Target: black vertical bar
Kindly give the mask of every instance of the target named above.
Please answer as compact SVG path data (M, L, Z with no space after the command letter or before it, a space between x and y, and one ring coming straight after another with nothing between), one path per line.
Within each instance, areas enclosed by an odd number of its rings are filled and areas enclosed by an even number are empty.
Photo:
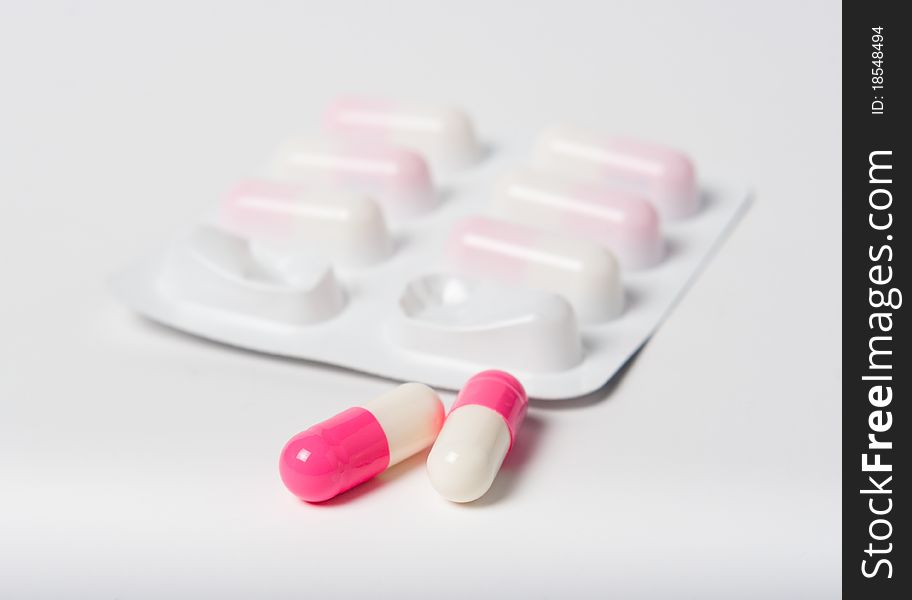
M911 484L904 451L911 443L908 425L912 365L903 344L907 331L903 292L908 290L907 238L912 232L908 216L910 164L904 123L909 120L910 103L905 77L912 74L907 52L912 23L899 17L904 2L846 0L843 6L842 82L843 118L843 373L843 593L846 598L903 598L912 587L912 565L908 564L908 495L898 492Z

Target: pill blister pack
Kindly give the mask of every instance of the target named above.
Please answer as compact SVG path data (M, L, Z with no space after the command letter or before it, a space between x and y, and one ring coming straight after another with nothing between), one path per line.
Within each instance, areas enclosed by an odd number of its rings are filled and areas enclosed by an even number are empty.
M345 98L329 107L317 135L288 141L274 153L259 177L239 182L193 225L160 250L117 273L111 284L116 296L138 313L179 330L249 350L331 364L399 380L420 381L439 388L456 389L472 374L487 367L512 371L522 380L530 397L556 400L582 396L603 386L655 330L748 204L747 188L663 145L566 126L545 128L531 148L511 146L510 140L496 140L497 151L488 154L469 117L458 109Z

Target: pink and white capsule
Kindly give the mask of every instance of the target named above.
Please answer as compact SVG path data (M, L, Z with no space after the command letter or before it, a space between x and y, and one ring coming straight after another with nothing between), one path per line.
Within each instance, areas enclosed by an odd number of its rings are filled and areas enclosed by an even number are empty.
M229 193L219 209L218 221L220 226L238 235L294 254L298 250L326 255L334 262L347 266L362 266L380 261L388 257L392 250L392 244L381 209L366 196L337 190L311 190L299 185L263 180L247 180L236 185Z
M615 317L623 311L624 297L619 266L615 257L610 251L591 241L559 235L510 221L481 217L470 217L455 225L448 242L447 254L451 267L461 274L496 280L501 283L528 287L561 295L571 304L580 320L586 322L597 322Z
M329 108L326 114L327 127L333 134L362 139L380 140L413 149L424 155L436 166L444 168L462 168L477 161L481 153L472 122L464 112L453 107L443 106L402 104L379 99L349 97L336 100Z
M285 446L280 456L279 467L281 477L285 485L294 495L308 502L323 502L370 479L396 464L429 446L437 436L444 419L443 405L438 395L428 386L417 383L407 383L358 407L351 408L294 436Z
M425 161L419 154L404 148L382 143L337 139L316 140L298 139L286 143L275 156L268 173L276 179L315 186L329 186L365 194L379 203L387 214L394 217L411 216L429 211L437 205L430 171Z
M576 175L587 176L647 197L663 217L677 219L691 215L700 208L694 165L686 155L669 147L634 139L609 137L570 127L560 126L548 130L541 135L536 145L534 158L536 165Z
M427 470L432 485L441 496L453 502L471 502L483 496L490 488L507 454L512 447L517 433L526 413L528 402L524 388L516 378L506 372L490 370L474 375L461 390L448 415L428 457Z
M645 198L588 181L534 169L523 169L512 172L500 180L495 190L492 207L499 216L525 224L593 240L609 249L615 254L622 266L632 269L640 269L655 265L663 258L664 246L657 212Z

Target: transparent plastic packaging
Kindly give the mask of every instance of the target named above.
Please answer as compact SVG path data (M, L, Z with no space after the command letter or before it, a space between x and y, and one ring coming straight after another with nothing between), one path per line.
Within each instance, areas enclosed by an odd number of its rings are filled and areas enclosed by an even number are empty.
M113 291L133 310L177 329L242 348L323 362L405 381L420 381L439 388L456 389L472 374L490 368L508 370L522 380L530 397L555 400L580 396L601 387L652 334L747 205L747 189L665 146L565 126L546 130L531 149L496 140L497 152L486 156L467 113L452 108L345 99L331 106L316 134L281 145L259 177L235 184L190 230L113 278Z

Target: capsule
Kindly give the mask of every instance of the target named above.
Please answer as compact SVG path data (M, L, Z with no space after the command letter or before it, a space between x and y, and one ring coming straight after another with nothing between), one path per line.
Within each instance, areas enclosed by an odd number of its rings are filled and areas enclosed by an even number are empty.
M444 419L443 405L438 395L428 386L417 383L406 383L358 407L351 408L294 436L285 446L281 453L279 468L282 481L292 494L308 502L323 502L372 478L394 465L428 447L436 438Z
M615 254L622 266L632 269L641 269L654 265L662 259L664 252L664 243L656 210L645 198L588 181L534 169L525 169L512 172L498 182L491 205L497 214L514 221L558 232L590 239L609 249Z
M444 106L402 104L379 99L349 97L338 99L330 105L325 118L328 129L334 134L361 139L380 140L414 149L430 159L432 163L445 169L466 167L477 161L481 153L473 125L466 113L456 108Z
M240 183L232 189L221 206L218 222L223 228L247 238L284 248L293 254L296 249L310 250L327 256L337 263L353 266L367 265L387 258L392 250L392 242L381 210L373 201L362 195L334 190L307 189L298 185L262 180L248 180Z
M287 142L274 157L269 172L272 177L282 181L321 186L329 186L366 195L380 203L386 214L395 217L409 217L429 211L437 205L430 170L423 158L413 151L389 144L338 139L334 140L318 140L298 139Z
M482 372L470 378L458 395L428 456L427 469L431 484L440 495L453 502L471 502L483 496L491 486L507 454L512 447L519 428L526 414L528 402L524 388L516 378L503 371L490 370Z
M570 127L561 126L550 129L540 136L535 148L534 160L538 166L572 174L591 177L645 196L651 201L662 216L672 219L679 219L694 213L700 208L694 166L686 155L678 151L658 144L626 138L613 138Z
M597 322L612 318L620 314L623 308L623 292L617 260L611 252L591 241L556 235L545 231L508 221L483 217L471 217L458 223L451 233L447 248L448 258L453 268L462 274L494 279L502 283L529 287L561 295L569 301L582 322Z

